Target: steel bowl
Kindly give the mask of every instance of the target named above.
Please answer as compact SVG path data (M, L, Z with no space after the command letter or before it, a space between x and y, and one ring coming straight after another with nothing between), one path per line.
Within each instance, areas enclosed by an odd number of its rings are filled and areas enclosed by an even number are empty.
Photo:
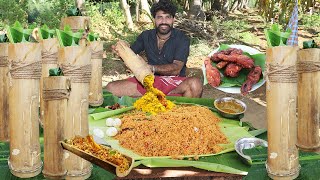
M243 149L250 149L255 147L260 146L268 147L268 143L265 140L253 137L249 137L251 138L242 138L238 139L235 143L235 149L237 153L240 157L243 162L249 165L252 165L252 161L251 157L243 154Z
M230 97L222 97L224 98L219 98L214 101L214 105L217 110L218 113L223 117L231 119L240 119L244 117L244 114L247 108L246 104L242 101L241 100ZM242 110L238 112L234 113L227 112L223 109L220 108L218 104L221 103L231 102L231 101L242 107Z

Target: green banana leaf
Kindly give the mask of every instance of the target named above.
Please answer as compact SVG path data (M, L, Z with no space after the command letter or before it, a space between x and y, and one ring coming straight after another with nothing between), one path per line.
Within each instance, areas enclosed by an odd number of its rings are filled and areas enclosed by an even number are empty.
M49 69L49 76L63 76L63 73L61 68L59 67L60 68L55 68Z
M248 180L255 180L257 179L262 180L266 180L270 179L268 176L265 166L266 160L268 155L266 147L255 147L257 148L247 149L243 150L243 153L249 156L250 156L253 161L253 165L252 166L249 170L248 175L243 179ZM320 169L319 171L320 163L320 154L318 153L306 152L300 151L299 154L299 164L301 165L301 169L299 175L298 180L314 180L319 179L320 175Z
M66 13L68 17L71 16L82 16L82 14L79 8L78 8L74 6L72 7L70 7L66 12Z
M56 29L56 33L59 43L61 47L72 46L77 46L79 45L79 41L82 36L82 30L79 30L79 32L73 32L70 27L69 25L66 25L63 30Z
M273 24L270 28L271 29L265 29L264 32L266 37L267 43L269 47L280 46L285 46L288 39L292 31L290 30L292 29L287 29L285 32L281 31L281 26L277 24Z
M91 42L93 41L97 41L99 37L99 35L93 32L89 32L88 35L87 40Z
M40 32L39 35L40 39L48 39L53 38L56 32L54 29L49 29L49 27L45 24L40 28Z
M183 160L167 159L154 158L152 159L145 159L140 161L136 161L135 163L135 167L142 164L148 167L193 167L210 171L214 171L219 172L237 174L241 175L245 175L247 174L246 170L242 170L231 167L230 166L212 162L196 161Z
M128 107L127 107L119 109L113 110L102 112L92 114L88 115L90 116L90 120L98 120L103 121L108 117L112 117L116 115L121 114L128 111L132 110L135 108L132 106Z
M7 32L7 36L9 40L10 43L17 43L30 42L34 42L34 40L31 35L33 30L31 29L24 29L20 23L21 22L16 21L13 26L7 26L6 28Z
M309 40L311 41L304 41L303 44L303 49L314 48L318 48L318 46L314 40Z
M223 119L221 123L219 124L222 131L227 137L230 143L228 144L224 144L220 145L225 149L223 151L216 154L206 154L198 155L198 157L210 156L224 153L233 151L234 149L234 142L238 139L244 137L254 137L248 131L249 127L240 127L239 124L234 124L234 120L231 120ZM118 140L116 140L110 137L109 137L105 139L109 145L113 146L112 147L120 152L129 156L136 160L149 159L157 159L170 158L169 156L153 157L147 157L139 155L128 149L124 148L119 144ZM90 129L97 128L101 129L101 130L105 131L107 128L105 124L105 119L97 121L91 119L89 120L90 128ZM192 157L194 157L194 155L186 155L185 158Z
M0 43L4 43L9 42L9 40L6 34L0 34Z

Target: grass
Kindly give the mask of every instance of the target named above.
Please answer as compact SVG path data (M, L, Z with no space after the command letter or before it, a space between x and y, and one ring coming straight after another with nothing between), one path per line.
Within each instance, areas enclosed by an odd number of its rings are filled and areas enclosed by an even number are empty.
M257 45L261 44L261 39L259 37L252 33L248 32L242 32L244 33L239 33L238 36L240 40L249 44L253 44Z

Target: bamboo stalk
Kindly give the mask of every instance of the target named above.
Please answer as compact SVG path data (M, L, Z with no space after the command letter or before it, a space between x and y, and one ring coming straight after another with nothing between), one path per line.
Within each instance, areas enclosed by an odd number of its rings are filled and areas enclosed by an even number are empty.
M8 77L7 75L9 71L8 64L8 43L0 43L0 140L1 142L5 142L9 141L9 128L8 109L8 96L9 90Z
M39 80L41 76L41 47L39 43L17 43L15 44L9 44L8 49L9 71L9 107L10 147L10 156L8 162L11 173L16 176L22 178L27 178L37 176L41 171L42 166L39 136Z
M71 78L71 89L69 98L68 103L68 112L67 119L64 124L65 130L65 139L71 139L78 135L84 137L89 134L88 113L88 106L89 86L91 75L91 52L88 47L76 46L71 46L58 49L58 64L62 69L65 76ZM87 161L69 152L65 151L65 164L67 171L66 179L85 179L90 177L91 173L92 165Z
M124 41L118 41L115 47L116 50L124 62L133 73L138 81L142 83L143 85L143 82L144 78L148 75L153 75L153 74L148 66L147 62L144 61L140 56L135 54L130 48L128 44Z
M293 179L298 177L300 168L298 150L296 146L297 138L297 119L296 114L297 92L296 64L297 56L297 47L283 46L277 46L279 47L268 48L266 53L267 57L267 85L266 89L268 132L268 159L266 165L269 177L273 179Z
M301 150L308 151L316 151L320 146L320 119L320 83L320 49L306 49L298 51L298 70L300 69L298 76L298 134L297 145Z
M67 117L67 103L69 97L70 85L70 81L67 77L61 76L52 76L50 77L44 77L43 80L44 117L43 122L44 120L44 166L43 173L44 177L51 179L64 179L66 174L66 170L64 164L64 151L59 142L64 140L64 124Z
M43 82L43 78L49 76L49 70L53 68L57 68L58 67L57 62L57 55L59 44L57 39L55 38L49 38L51 39L47 39L41 40L42 52L42 75L40 81L40 119L43 120L44 110L44 102L42 96Z
M89 104L92 106L99 106L103 103L102 86L102 65L103 47L103 43L100 41L92 41L94 42L90 42L90 47L92 51L91 63L92 65L92 71L90 83L89 96Z

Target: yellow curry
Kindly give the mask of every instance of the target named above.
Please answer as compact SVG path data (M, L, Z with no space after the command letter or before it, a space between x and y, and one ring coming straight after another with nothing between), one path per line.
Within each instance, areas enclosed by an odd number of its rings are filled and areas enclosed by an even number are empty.
M216 104L217 108L224 112L234 114L240 113L244 111L244 109L241 105L236 102L237 101L231 100L233 101L229 101L219 102Z

